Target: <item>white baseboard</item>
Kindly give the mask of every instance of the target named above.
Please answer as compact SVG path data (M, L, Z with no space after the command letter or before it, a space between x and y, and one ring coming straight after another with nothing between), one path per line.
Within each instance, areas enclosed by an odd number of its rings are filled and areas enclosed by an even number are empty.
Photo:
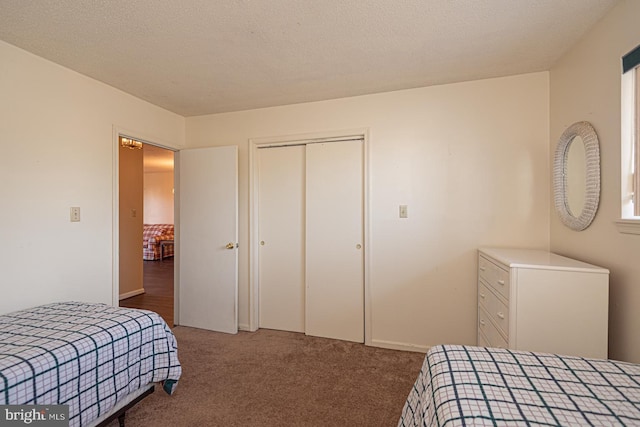
M120 294L119 299L120 300L126 299L135 296L145 293L145 292L144 288L141 288L139 289L124 293L125 294Z
M411 344L391 341L379 340L373 339L370 343L366 343L367 346L377 347L395 350L408 351L423 353L425 353L429 350L431 346ZM250 329L248 324L238 324L238 330L243 331L255 332Z
M429 350L430 346L411 344L398 342L379 340L372 339L370 344L371 346L397 350L425 353Z

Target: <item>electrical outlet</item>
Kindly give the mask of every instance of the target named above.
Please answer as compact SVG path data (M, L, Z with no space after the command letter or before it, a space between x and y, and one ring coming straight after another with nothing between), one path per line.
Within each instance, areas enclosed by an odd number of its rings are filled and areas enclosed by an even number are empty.
M73 222L80 222L80 207L71 207L70 210L70 221Z

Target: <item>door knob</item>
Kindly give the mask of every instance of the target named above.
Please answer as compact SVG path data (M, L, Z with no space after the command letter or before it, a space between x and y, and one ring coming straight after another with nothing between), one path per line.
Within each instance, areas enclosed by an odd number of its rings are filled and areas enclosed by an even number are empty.
M234 249L235 247L236 246L232 243L228 243L226 246L226 249Z

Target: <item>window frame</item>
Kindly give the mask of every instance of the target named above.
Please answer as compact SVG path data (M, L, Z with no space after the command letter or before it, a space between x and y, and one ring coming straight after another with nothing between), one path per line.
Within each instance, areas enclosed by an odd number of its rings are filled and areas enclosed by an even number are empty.
M616 221L619 231L623 233L640 234L640 105L640 45L622 58L623 66L623 72L621 82L621 218Z
M633 194L634 216L640 217L640 133L640 65L637 65L632 72L635 88L634 92L635 98L633 116L633 125L631 135L632 146L633 168L632 172L633 180Z

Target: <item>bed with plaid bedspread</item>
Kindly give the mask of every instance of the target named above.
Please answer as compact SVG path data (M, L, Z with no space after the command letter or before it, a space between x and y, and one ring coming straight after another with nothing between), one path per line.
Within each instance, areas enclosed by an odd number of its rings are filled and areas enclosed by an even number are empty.
M107 305L75 302L67 302L45 305L0 316L0 404L20 405L25 404L69 404L70 426L85 426L113 409L121 399L152 383L160 382L167 393L172 394L181 374L181 368L177 356L177 343L171 330L159 315L151 311L113 307Z
M168 244L161 252L161 241L169 241L173 242L174 238L174 224L143 224L143 260L158 260L167 257L174 256L174 244Z
M583 426L621 426L640 425L640 365L609 360L591 359L542 353L464 346L446 345L432 347L427 354L421 371L404 406L398 426Z

